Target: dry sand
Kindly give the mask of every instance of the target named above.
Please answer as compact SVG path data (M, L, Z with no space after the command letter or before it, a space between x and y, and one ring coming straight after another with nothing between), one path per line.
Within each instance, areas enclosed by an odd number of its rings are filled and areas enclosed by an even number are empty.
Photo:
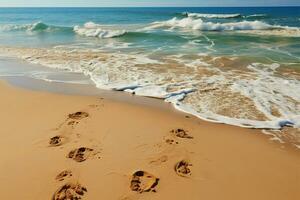
M209 123L173 111L103 99L96 97L72 96L30 91L13 87L1 81L0 86L0 119L1 123L0 132L0 199L19 200L30 200L65 199L67 195L70 199L109 200L159 200L236 200L297 200L300 196L300 156L297 150L272 141L257 130L244 129L226 125Z

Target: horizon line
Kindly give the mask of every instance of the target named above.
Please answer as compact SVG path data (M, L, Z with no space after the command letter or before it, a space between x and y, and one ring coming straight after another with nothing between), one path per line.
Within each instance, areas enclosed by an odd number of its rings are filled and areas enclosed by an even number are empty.
M296 7L300 7L300 5L280 5L260 6L256 5L258 6L252 5L254 6L229 6L223 5L225 6L0 6L0 8L222 8L233 7L238 8L257 7Z

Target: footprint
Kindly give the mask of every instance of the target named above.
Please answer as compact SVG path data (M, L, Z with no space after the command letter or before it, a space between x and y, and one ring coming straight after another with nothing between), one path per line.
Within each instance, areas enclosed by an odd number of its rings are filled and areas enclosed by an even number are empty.
M67 157L72 159L78 162L82 162L86 160L94 150L93 149L84 147L80 147L80 148L75 149L69 152L69 155L68 153Z
M171 145L174 144L178 144L178 142L173 139L166 139L165 141L166 143Z
M150 164L159 164L164 163L168 161L168 156L164 155L160 157L155 160L150 161Z
M63 171L56 176L55 180L60 181L62 181L67 178L72 176L72 172L69 170L65 170Z
M175 129L171 130L171 133L175 134L176 137L189 139L193 139L193 137L187 134L187 131L183 129L177 128L179 129Z
M77 120L85 118L89 116L90 115L86 112L79 111L79 112L72 113L67 116L71 119Z
M63 144L63 141L66 139L61 136L55 136L51 138L50 137L49 145L53 147L55 146L59 146Z
M89 117L89 114L86 112L79 111L79 112L72 113L68 115L68 118L67 118L60 124L59 125L55 130L57 130L61 129L65 127L65 125L72 126L70 127L74 128L74 125L78 124L80 122L75 120L78 120Z
M175 171L177 175L185 177L189 175L191 175L191 171L189 167L193 165L191 164L187 161L185 160L183 160L181 161L177 163L176 163L175 167Z
M67 183L59 188L54 194L52 198L52 200L78 200L82 199L82 197L87 190L86 188L77 183L76 184L72 183Z
M139 192L139 193L148 192L153 191L151 192L156 192L155 188L158 184L159 180L159 178L157 178L153 175L149 174L148 172L142 171L136 171L132 176L131 184L130 187L132 191Z

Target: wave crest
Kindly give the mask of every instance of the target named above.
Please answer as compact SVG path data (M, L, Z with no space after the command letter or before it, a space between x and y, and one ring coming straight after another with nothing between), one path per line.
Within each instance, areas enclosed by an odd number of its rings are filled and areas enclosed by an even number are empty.
M182 16L197 18L217 18L221 19L234 18L239 18L243 16L240 14L211 14L195 13L190 13L186 12L181 14L184 15Z
M185 17L198 18L216 19L228 19L237 18L258 19L265 18L268 16L265 14L261 14L243 15L238 13L232 14L218 14L200 13L194 13L184 12L180 14Z
M56 26L49 25L42 22L36 22L31 24L15 25L9 24L0 26L0 31L8 32L13 31L24 31L33 33L34 32L57 32L61 31L72 30L68 27L64 27Z
M47 24L40 22L38 22L33 24L29 27L30 32L31 31L43 31L49 29L49 26Z
M222 23L204 22L203 20L190 18L191 17L180 19L179 19L175 17L170 20L152 23L152 25L148 27L148 29L165 28L165 27L173 29L177 28L188 29L204 31L226 31L245 30L267 30L271 29L280 28L260 21L244 21L238 22Z
M244 18L257 19L266 18L269 16L266 14L252 14L254 15L249 15L244 17Z
M124 30L111 30L103 29L103 26L96 24L92 22L86 22L83 27L78 26L74 26L73 31L79 35L90 37L106 38L110 38L122 36L122 35L126 34L126 31Z

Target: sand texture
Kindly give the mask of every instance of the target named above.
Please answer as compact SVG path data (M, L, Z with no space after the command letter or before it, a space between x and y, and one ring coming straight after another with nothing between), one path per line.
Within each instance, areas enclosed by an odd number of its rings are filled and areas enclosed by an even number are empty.
M300 152L294 148L272 141L258 130L245 129L226 125L209 123L184 114L178 113L171 109L167 110L104 99L100 97L75 96L31 91L12 87L6 83L0 82L0 122L0 189L1 199L18 200L130 200L252 200L297 200L300 196Z

